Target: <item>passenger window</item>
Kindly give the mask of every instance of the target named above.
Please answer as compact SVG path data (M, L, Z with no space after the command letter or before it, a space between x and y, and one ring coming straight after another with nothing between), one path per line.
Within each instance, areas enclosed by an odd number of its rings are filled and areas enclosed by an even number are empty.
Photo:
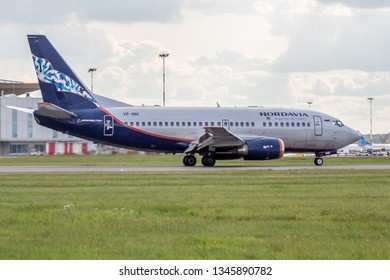
M164 125L167 126L170 124L167 122L165 122Z
M286 127L289 127L289 122L286 122Z
M170 126L174 127L172 126L174 126L174 122L170 122Z
M145 122L142 122L142 126L145 126Z
M249 127L249 122L246 122L245 125L247 127Z
M303 121L302 123L302 127L305 127L306 125Z
M180 127L178 126L180 126L180 122L176 122L176 126Z
M297 127L300 127L300 123L298 121L297 123Z
M307 127L310 127L310 122L307 122Z
M272 122L269 122L268 125L270 127L272 127Z
M195 126L196 128L197 124L196 122L195 122L193 122L193 126Z
M239 125L239 123L237 122L235 122L235 126L238 127Z
M157 126L157 122L153 122L153 126Z
M291 124L291 127L295 127L295 123L293 121Z
M185 122L182 122L182 126L185 127Z
M251 122L251 126L254 127L255 125L255 123L253 122Z
M284 122L281 122L280 125L282 127L284 127Z
M202 127L203 125L203 123L201 122L199 122L199 126Z
M189 126L191 126L191 122L187 122L187 126L191 127Z
M221 127L221 122L218 122L217 125L219 127Z
M234 125L234 123L232 122L230 122L230 127L233 127Z
M278 125L278 122L275 122L275 127L278 127L279 123Z
M140 125L139 122L136 122L136 126L139 126Z
M214 122L210 122L212 123L209 125L214 126Z
M205 122L205 126L209 126L208 122Z
M134 122L130 122L130 126L134 126Z
M266 127L266 122L263 122L263 127Z

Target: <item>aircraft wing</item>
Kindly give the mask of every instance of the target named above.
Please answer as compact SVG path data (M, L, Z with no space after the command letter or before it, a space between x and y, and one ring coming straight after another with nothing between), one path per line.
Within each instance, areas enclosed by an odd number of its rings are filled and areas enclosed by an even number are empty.
M243 139L237 136L223 127L205 127L205 133L199 139L199 140L192 143L190 145L184 153L188 153L198 151L203 149L207 147L211 150L222 147L232 147L244 145L245 141Z

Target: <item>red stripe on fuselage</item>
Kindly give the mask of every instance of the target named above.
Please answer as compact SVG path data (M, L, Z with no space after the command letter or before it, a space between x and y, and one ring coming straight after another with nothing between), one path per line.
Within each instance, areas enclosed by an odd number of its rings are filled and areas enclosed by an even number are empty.
M99 109L103 111L106 114L111 116L119 123L123 126L131 130L147 135L159 138L176 141L183 142L187 142L189 143L194 141L194 139L190 139L180 138L171 137L163 135L156 134L142 130L129 126L124 123L116 117L109 112L109 111L104 108L100 106Z

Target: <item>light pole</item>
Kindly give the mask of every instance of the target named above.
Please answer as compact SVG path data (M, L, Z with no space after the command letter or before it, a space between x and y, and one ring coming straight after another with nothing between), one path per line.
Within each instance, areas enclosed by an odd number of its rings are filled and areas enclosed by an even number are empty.
M312 101L308 101L307 103L309 106L309 110L311 110L311 105L314 103Z
M98 69L96 68L89 68L88 72L91 73L91 90L93 93L93 72L94 72Z
M369 97L368 99L370 102L370 142L373 143L372 132L372 102L374 99L373 97Z
M163 62L163 107L165 107L165 58L169 56L169 53L165 52L163 52L159 54L159 57L162 58Z

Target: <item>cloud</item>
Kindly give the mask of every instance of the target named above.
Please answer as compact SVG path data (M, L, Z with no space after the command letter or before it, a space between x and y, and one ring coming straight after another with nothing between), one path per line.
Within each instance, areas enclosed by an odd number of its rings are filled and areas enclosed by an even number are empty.
M116 0L110 1L102 0L88 1L68 0L65 2L60 2L48 0L20 0L18 1L6 1L1 3L2 15L0 22L13 23L19 24L23 23L30 24L43 24L58 25L65 24L70 16L75 16L82 21L95 21L125 23L140 22L167 22L173 20L177 20L180 16L180 12L183 1L177 0L161 0L157 1L149 0L134 0L130 1L124 0Z
M78 16L83 20L89 20L127 23L136 22L166 22L180 18L180 12L183 1L177 0L161 0L157 1L149 0L131 0L133 1L123 0L108 1L106 0L98 0L92 2L84 3L82 7L78 7ZM80 1L76 2L80 4Z
M0 20L0 33L7 43L0 44L0 62L8 67L0 68L0 78L28 81L36 81L26 37L28 33L46 34L53 44L85 83L89 86L90 80L89 67L97 67L94 79L94 88L97 93L129 103L154 105L162 103L162 62L157 54L166 49L170 54L166 64L166 89L168 106L216 106L216 100L223 106L246 106L250 105L307 108L307 100L313 101L312 109L329 113L364 132L368 131L367 112L367 96L374 96L374 114L388 113L390 101L389 48L390 9L382 1L267 0L224 1L220 0L168 1L82 1L70 0L61 6L56 2L40 0L32 1L23 0L2 2L3 16ZM390 131L386 118L373 118L378 131Z
M366 71L385 71L390 70L390 58L387 54L390 47L390 38L384 35L390 33L390 10L384 10L380 12L374 12L370 10L352 10L337 6L319 4L308 0L305 5L296 6L291 10L288 6L275 9L272 14L267 17L271 24L273 34L286 37L289 41L287 51L280 56L273 66L273 71L290 72L298 72L325 71L339 69L356 69Z
M194 11L200 12L204 14L213 15L229 14L248 15L255 15L256 13L253 8L257 1L258 0L240 0L238 5L237 0L192 0L186 2L185 8Z
M389 128L387 118L379 118L379 112L384 112L389 110L388 102L390 99L390 72L368 72L348 70L338 71L331 71L311 73L292 73L289 75L288 88L291 95L291 99L294 100L294 106L299 107L309 101L313 102L312 109L324 112L340 118L346 123L363 132L368 131L368 115L369 105L367 97L375 97L374 107L377 113L375 120L377 127L377 131L387 132Z
M324 3L322 4L337 3L344 4L344 5L357 8L371 8L386 7L390 7L390 4L388 0L369 0L371 1L363 0L319 0L318 1Z

